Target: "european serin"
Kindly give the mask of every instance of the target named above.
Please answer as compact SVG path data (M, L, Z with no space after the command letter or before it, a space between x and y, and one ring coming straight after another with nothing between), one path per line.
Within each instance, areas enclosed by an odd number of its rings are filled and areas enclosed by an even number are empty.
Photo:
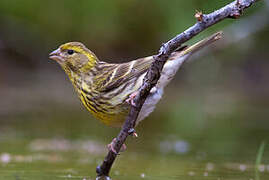
M143 82L143 79L152 62L154 61L153 56L142 58L125 63L116 64L108 63L99 60L95 54L88 49L82 43L76 42L71 42L64 44L50 54L50 59L56 60L67 74L71 81L82 103L93 116L107 125L118 127L122 125L127 115L130 108L128 101L129 97L134 95L141 86ZM167 85L174 76L181 65L192 53L213 42L221 38L221 31L189 47L186 47L173 53L165 64L162 71L161 76L156 86L152 88L150 94L147 98L138 116L137 123L145 118L154 110L155 106L162 96L164 87Z

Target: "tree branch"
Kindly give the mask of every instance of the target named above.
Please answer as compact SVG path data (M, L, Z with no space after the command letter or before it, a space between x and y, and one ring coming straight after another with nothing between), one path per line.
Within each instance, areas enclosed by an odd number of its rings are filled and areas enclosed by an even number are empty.
M202 14L201 12L197 12L195 16L198 22L186 30L164 44L161 47L158 54L154 56L155 61L153 62L146 75L143 81L143 84L139 90L134 100L135 106L131 106L131 108L124 124L120 132L117 137L114 145L114 149L119 152L121 147L124 143L128 135L132 134L135 123L139 113L146 99L150 92L151 88L155 86L160 77L161 72L164 65L167 60L171 54L173 52L185 42L189 40L196 35L202 31L226 18L239 18L245 8L246 9L259 0L237 0L209 14ZM117 155L113 152L109 151L102 164L102 165L97 167L96 171L98 175L97 179L101 177L105 177L109 175L109 172L115 159Z

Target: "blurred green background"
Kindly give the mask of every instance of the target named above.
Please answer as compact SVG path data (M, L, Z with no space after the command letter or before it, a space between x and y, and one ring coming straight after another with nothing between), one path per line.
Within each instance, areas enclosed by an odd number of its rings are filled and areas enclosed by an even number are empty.
M74 92L71 84L57 63L48 59L48 54L62 44L71 41L81 41L102 60L110 62L122 62L154 54L158 51L160 45L195 23L195 9L207 13L226 5L228 1L206 0L172 0L168 1L160 0L139 1L135 0L98 1L76 0L43 1L35 0L0 0L0 7L0 175L0 179L95 179L95 166L101 162L106 153L106 146L120 130L105 126L93 118L81 105ZM163 98L155 110L137 129L139 139L129 138L127 142L128 149L116 161L111 173L113 179L218 179L255 179L255 162L260 143L269 139L269 45L269 1L260 1L245 11L243 17L237 20L228 19L206 30L187 43L191 44L216 31L224 30L224 38L208 48L192 56L190 61L184 64L166 90ZM260 179L269 179L269 147L265 146L261 164L257 168Z

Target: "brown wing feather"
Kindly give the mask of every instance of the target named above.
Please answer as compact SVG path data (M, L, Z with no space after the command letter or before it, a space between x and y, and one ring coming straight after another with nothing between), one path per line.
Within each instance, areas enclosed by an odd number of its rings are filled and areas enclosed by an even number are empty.
M110 68L109 71L110 71L107 75L102 77L103 81L99 78L99 82L102 81L101 85L100 87L100 84L98 89L102 92L108 92L113 90L123 84L131 80L140 76L146 72L150 66L153 61L153 57L151 55L150 57L142 58L130 62L119 64L110 64ZM100 69L102 69L101 66Z

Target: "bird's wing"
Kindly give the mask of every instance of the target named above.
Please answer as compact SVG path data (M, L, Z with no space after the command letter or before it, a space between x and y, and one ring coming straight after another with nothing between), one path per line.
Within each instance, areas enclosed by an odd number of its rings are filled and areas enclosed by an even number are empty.
M132 81L133 82L147 71L153 61L154 60L152 56L148 56L150 57L141 58L130 62L119 64L115 64L101 63L99 67L100 71L100 75L95 77L97 83L97 87L100 92L109 92L124 84Z

